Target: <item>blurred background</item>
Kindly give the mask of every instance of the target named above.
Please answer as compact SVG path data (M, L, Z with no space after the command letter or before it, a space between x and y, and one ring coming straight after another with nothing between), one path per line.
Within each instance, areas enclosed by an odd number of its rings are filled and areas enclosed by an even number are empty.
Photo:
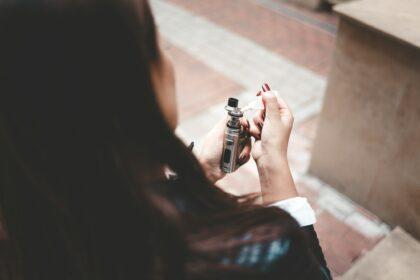
M194 140L199 149L200 140L215 123L225 116L224 105L229 97L237 97L243 106L253 99L263 83L267 83L289 103L295 116L295 124L290 143L289 158L296 183L301 194L307 197L316 211L318 221L315 225L328 262L335 279L415 279L419 271L417 265L420 259L420 246L416 238L420 238L420 85L418 79L420 72L420 9L416 0L363 0L355 1L333 0L151 0L164 48L173 60L176 68L178 99L181 121L177 133L187 144ZM218 183L221 188L236 194L259 191L259 183L255 165L252 161Z

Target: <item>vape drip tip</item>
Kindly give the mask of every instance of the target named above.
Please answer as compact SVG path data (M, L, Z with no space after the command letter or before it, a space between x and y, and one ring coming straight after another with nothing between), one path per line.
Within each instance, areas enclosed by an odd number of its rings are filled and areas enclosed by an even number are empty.
M230 98L228 99L228 103L225 107L228 113L229 119L227 124L229 127L233 127L240 128L240 118L243 117L243 113L241 109L238 106L238 99L234 98Z
M229 107L236 108L238 107L238 99L234 98L230 98L229 97L228 102L227 106Z
M231 116L233 112L237 112L241 111L239 107L238 109L238 99L234 98L229 98L228 101L227 106L226 104L225 108L228 112Z

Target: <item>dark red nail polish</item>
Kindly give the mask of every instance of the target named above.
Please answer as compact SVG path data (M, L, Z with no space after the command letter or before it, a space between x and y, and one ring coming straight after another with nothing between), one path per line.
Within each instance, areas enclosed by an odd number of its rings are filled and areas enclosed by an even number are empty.
M260 96L261 95L261 91L258 91L256 95L256 96Z
M239 163L240 165L245 164L248 159L249 159L249 155L242 154L239 159Z
M246 124L244 124L244 129L246 130L250 128L250 124L248 119L246 119Z
M265 91L263 92L270 91L270 88L268 84L266 83L265 82L262 86L262 90Z

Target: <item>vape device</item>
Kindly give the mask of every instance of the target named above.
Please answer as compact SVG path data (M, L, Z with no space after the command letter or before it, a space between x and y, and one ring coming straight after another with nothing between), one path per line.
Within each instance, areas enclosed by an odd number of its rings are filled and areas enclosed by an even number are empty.
M242 149L244 140L243 130L242 126L240 122L240 118L243 117L243 113L238 106L238 99L233 98L229 98L227 106L225 108L228 113L228 120L227 122L224 136L223 151L221 162L221 170L226 173L230 173L236 170L239 166L239 155Z

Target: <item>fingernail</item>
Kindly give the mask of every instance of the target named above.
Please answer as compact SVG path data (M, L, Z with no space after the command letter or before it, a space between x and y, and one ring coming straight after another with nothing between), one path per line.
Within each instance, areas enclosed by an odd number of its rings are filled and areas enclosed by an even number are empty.
M248 121L243 124L243 129L245 130L249 128L249 122Z
M239 158L239 162L240 164L244 164L247 159L247 156L245 154L241 154Z
M256 96L260 96L261 95L261 91L258 91L256 95Z
M265 82L262 86L262 90L265 91L263 92L270 91L270 88L268 84L266 83Z

